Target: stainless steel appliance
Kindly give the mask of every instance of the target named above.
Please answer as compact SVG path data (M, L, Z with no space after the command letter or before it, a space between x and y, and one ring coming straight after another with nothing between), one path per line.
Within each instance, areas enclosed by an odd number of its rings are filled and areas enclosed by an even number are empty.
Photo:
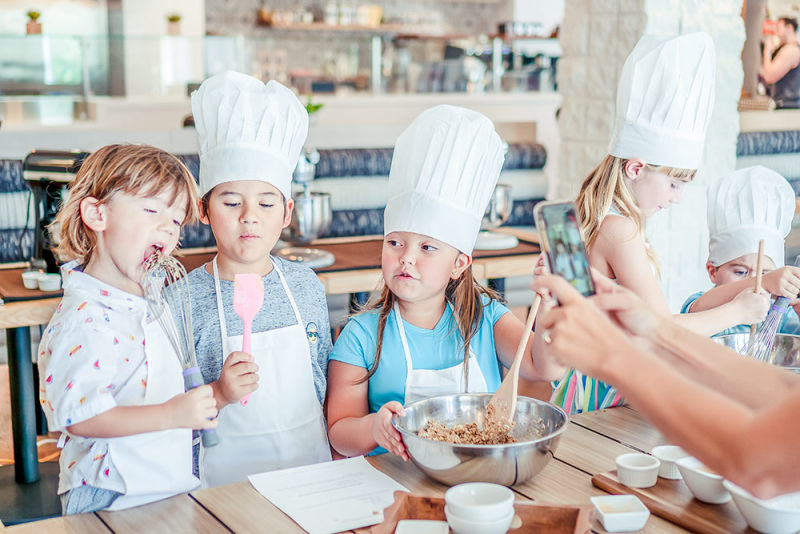
M502 250L516 247L519 242L516 237L506 234L488 231L500 226L507 221L511 214L513 205L513 200L511 194L511 186L503 184L497 184L488 205L481 224L481 229L476 240L475 247L476 250Z
M295 204L290 225L282 232L282 239L293 246L281 246L273 253L277 256L315 268L328 267L336 261L333 254L323 250L305 246L310 242L324 235L329 229L332 219L332 211L329 193L309 191L309 183L314 179L315 169L320 157L319 152L313 149L306 149L300 158L293 174L293 180L303 185L302 191L292 197Z
M67 187L74 179L83 161L90 153L82 151L58 151L37 149L26 156L23 162L23 177L29 184L34 195L35 217L37 223L34 256L31 260L32 267L45 269L49 272L58 272L58 263L52 251L57 244L59 229L49 228L67 194Z

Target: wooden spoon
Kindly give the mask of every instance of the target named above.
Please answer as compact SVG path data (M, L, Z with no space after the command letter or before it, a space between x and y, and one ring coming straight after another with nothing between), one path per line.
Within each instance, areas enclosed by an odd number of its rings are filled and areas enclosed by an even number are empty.
M529 339L533 325L541 300L541 295L537 293L529 311L523 334L517 349L513 362L501 384L492 397L487 407L487 418L493 421L511 424L515 412L517 400L519 371L523 355Z
M763 255L764 241L762 238L759 242L756 271L756 278L754 292L759 293L762 289L762 273ZM754 340L758 324L750 324L750 331L749 346L753 346Z

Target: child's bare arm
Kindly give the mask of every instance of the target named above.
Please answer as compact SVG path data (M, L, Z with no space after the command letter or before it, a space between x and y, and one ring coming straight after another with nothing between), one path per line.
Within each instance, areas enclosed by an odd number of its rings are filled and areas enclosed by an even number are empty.
M532 333L527 342L525 350L527 357L523 357L520 366L520 377L528 380L543 381L550 381L560 379L566 368L554 359L542 357L543 353L541 334ZM511 313L507 313L498 319L494 326L495 349L498 358L507 369L511 367L522 336L524 332L525 324L518 318ZM544 311L540 305L540 311Z
M369 413L368 396L368 382L357 382L364 376L365 368L337 361L330 361L328 367L328 398L327 402L329 437L331 445L338 452L348 457L365 455L380 445L392 453L408 459L400 434L391 425L391 418L394 413L403 413L403 409L399 402L389 402L376 413Z
M215 418L217 411L212 391L210 386L201 386L185 393L179 394L164 403L140 406L117 406L91 418L67 427L68 432L78 436L100 438L111 438L176 428L184 428L199 429L216 427L218 422Z
M800 293L800 268L792 266L786 266L764 274L762 281L763 289L775 296L782 296L793 299ZM750 288L752 291L755 287L755 281L752 277L746 279L716 286L697 299L690 307L690 312L696 312L710 309L730 301L745 289Z
M758 324L764 320L768 312L771 301L769 294L763 291L757 294L750 288L745 288L731 300L716 307L699 312L695 312L688 314L675 314L675 321L682 326L696 333L706 336L711 336L728 328L742 324Z

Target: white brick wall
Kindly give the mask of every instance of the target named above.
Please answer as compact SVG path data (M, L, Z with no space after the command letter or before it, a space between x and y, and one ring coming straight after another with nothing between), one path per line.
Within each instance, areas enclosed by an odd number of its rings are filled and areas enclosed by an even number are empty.
M744 27L741 15L742 0L711 0L700 2L693 0L567 0L560 39L563 55L559 63L559 90L563 97L559 126L561 134L560 169L554 193L559 198L574 198L584 178L606 154L615 102L616 85L625 58L644 33L676 34L704 30L714 38L718 60L715 107L707 139L704 164L693 183L687 186L680 204L648 220L648 236L661 259L662 284L671 308L676 312L689 293L710 287L704 267L707 258L706 189L709 183L734 169L736 140L739 127L736 105L742 84L741 50L744 39Z

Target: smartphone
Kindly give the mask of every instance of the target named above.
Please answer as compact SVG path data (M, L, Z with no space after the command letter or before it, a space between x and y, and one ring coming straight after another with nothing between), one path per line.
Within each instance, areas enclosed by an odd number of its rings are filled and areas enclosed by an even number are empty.
M540 235L540 239L543 250L546 254L550 271L563 277L577 290L585 296L595 294L595 287L591 276L587 254L580 230L577 211L574 201L539 202L534 209L535 223Z

